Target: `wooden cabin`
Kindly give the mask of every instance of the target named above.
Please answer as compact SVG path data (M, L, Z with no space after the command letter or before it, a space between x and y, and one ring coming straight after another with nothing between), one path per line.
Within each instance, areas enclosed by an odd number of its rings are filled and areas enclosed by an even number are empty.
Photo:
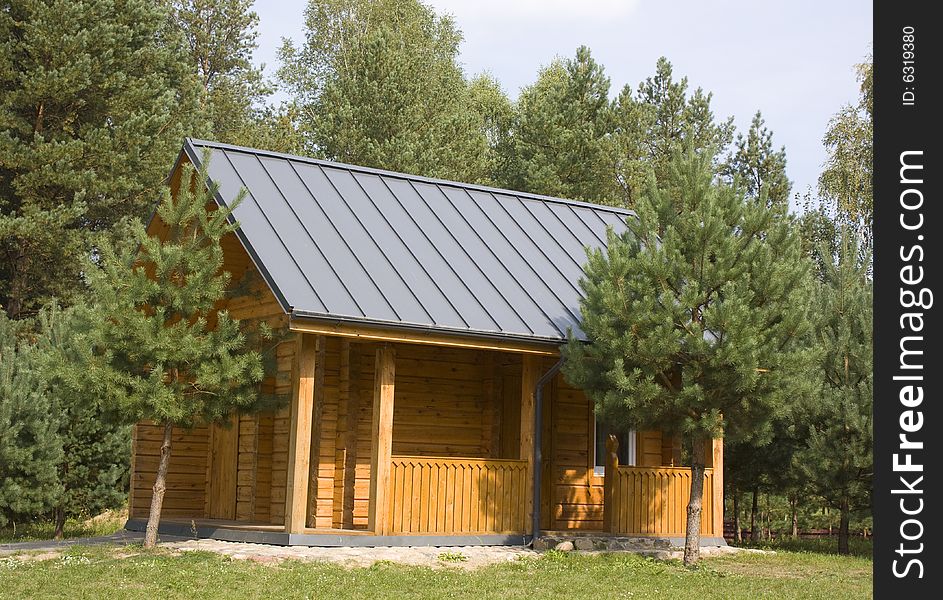
M632 536L683 537L690 471L680 465L679 441L657 431L612 431L596 421L591 401L558 373L560 348L570 329L579 337L579 281L585 246L603 246L607 227L623 230L629 210L401 174L188 139L170 181L179 184L180 165L210 157L209 174L219 187L216 201L223 206L244 189L249 193L235 211L240 230L224 239L225 267L241 291L224 306L236 319L265 321L281 332L275 374L264 382L262 391L286 398L276 412L232 416L231 422L175 431L160 531L279 544L327 545L400 545L524 544L538 532L593 532ZM143 528L149 509L162 431L144 421L134 427L129 529ZM722 441L714 440L706 475L702 538L708 544L722 543ZM158 218L149 227L151 235L165 235ZM611 433L620 444L607 454L605 441Z

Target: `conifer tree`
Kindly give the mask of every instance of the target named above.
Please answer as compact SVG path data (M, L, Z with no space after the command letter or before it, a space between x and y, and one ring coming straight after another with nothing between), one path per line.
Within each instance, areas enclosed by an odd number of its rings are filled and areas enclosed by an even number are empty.
M612 116L608 96L610 81L601 65L594 60L589 49L582 45L572 59L556 60L541 71L537 82L523 89L517 104L517 119L514 125L514 143L510 147L516 168L505 185L512 188L548 195L607 204L617 204L619 199L614 173L613 148L611 140Z
M659 429L680 434L690 460L692 475L686 527L685 564L693 564L699 559L699 536L706 446L711 438L721 436L732 441L768 434L771 414L787 394L805 357L796 344L806 324L803 296L807 270L793 227L784 210L745 200L741 191L715 181L713 153L697 151L690 143L684 154L677 153L661 186L652 178L637 206L638 219L630 218L625 234L609 232L607 248L589 251L583 280L582 326L590 342L585 344L571 339L564 350L567 361L563 369L571 382L587 391L602 419L623 427Z
M653 173L658 184L662 186L668 179L671 160L675 153L691 147L697 151L710 153L715 172L719 172L721 167L718 157L732 141L734 132L733 117L717 123L711 107L712 94L700 88L690 91L687 77L675 80L673 66L664 56L657 61L654 75L640 82L634 92L627 84L613 102L614 127L613 137L618 149L616 158L617 176L623 195L623 204L632 208L646 187L649 175Z
M758 111L754 116L746 136L738 134L734 147L722 169L725 176L732 182L736 181L743 186L748 197L758 201L762 193L766 202L777 204L788 205L791 187L791 183L786 176L786 158L784 146L775 151L772 142L772 132L766 127L762 114Z
M870 508L873 476L873 432L872 428L873 390L873 284L868 275L869 256L861 254L852 233L844 233L836 260L827 262L823 281L817 286L813 301L816 324L813 337L819 348L820 359L816 368L817 393L806 395L796 419L803 426L805 443L798 462L814 492L840 513L838 553L848 554L849 522L852 513Z
M261 121L267 120L269 110L265 106L265 99L272 91L264 80L262 69L253 65L252 54L257 46L259 16L252 9L253 0L164 0L168 3L174 24L183 34L192 66L199 80L201 113L212 129L209 134L215 141L275 149L261 144L254 135Z
M0 304L12 319L31 315L51 296L69 303L82 287L81 265L90 248L88 231L105 230L128 216L144 217L185 135L198 135L198 87L185 57L183 37L172 27L164 5L146 0L23 0L5 4L0 13L0 167Z
M100 306L100 316L93 340L96 354L94 378L102 383L127 421L153 420L164 428L161 452L146 531L145 546L152 547L156 542L174 428L226 420L234 411L251 410L259 399L259 385L263 376L263 362L250 334L224 310L216 310L217 303L224 297L230 277L223 269L223 253L219 240L237 227L230 214L242 196L212 211L215 186L208 188L207 155L196 175L190 165L184 168L180 190L175 197L166 189L156 214L170 230L165 240L150 237L139 223L131 246L121 249L103 246L98 268L90 268L90 281Z
M38 316L37 348L42 354L42 365L53 413L58 417L58 435L64 454L57 465L59 490L52 504L56 538L62 538L66 518L72 516L95 516L104 510L118 508L126 501L130 458L130 428L106 401L100 383L89 377L89 366L92 360L90 337L93 316L85 305L77 305L63 310L54 304L42 309Z
M43 361L35 346L21 335L24 324L10 319L0 312L0 527L6 526L9 522L34 517L48 512L61 490L57 470L63 458L62 444L57 432L60 419L51 402L43 370Z

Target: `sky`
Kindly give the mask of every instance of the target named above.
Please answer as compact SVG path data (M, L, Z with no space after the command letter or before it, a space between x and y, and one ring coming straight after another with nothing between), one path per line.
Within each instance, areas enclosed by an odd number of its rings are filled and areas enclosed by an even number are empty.
M658 58L665 55L673 64L675 77L687 76L691 89L699 87L714 94L712 104L717 119L734 116L738 131L746 131L755 112L760 109L772 133L775 146L786 146L787 172L796 194L815 187L826 154L821 142L830 118L846 104L856 102L858 90L854 69L872 50L872 3L860 0L800 0L775 2L750 0L427 0L440 13L450 13L465 36L459 59L467 75L489 71L512 98L536 79L539 69L558 57L573 57L579 45L587 45L612 79L611 97L627 83L635 89L639 82L652 75ZM254 8L260 18L256 63L264 63L270 75L277 67L277 50L283 38L304 41L304 0L257 1Z

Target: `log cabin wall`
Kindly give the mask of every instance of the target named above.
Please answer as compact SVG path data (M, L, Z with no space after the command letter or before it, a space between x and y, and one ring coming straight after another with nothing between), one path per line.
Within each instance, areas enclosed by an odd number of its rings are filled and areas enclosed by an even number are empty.
M174 428L171 457L162 515L167 518L217 518L278 524L284 521L284 512L289 416L287 408L274 412L242 416L228 428L218 425L210 427ZM130 517L147 518L158 463L163 432L162 426L149 422L140 422L133 427ZM289 392L294 349L294 342L285 342L278 347L278 375L262 384L271 393L284 394Z
M396 385L393 426L393 455L483 458L517 458L517 456L502 456L502 420L504 413L505 389L510 387L516 400L521 385L511 377L505 377L505 370L519 369L520 358L513 355L464 349L404 344L396 344Z
M189 430L175 429L172 440L172 451L162 514L166 519L202 517L205 510L207 484L206 480L209 446L209 431L207 427L196 427ZM131 517L147 518L159 459L164 427L150 422L140 422L132 430L132 459L131 488L129 498L129 512Z

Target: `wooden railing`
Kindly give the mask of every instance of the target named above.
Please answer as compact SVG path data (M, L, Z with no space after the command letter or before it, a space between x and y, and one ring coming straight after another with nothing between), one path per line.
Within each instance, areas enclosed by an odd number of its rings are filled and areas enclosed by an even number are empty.
M681 537L685 536L687 507L690 497L691 470L687 467L642 467L620 466L615 458L611 456L606 466L604 527L612 533L628 535L646 535L670 537ZM722 535L722 531L714 533L713 470L706 467L702 500L701 535Z
M445 534L487 533L523 533L528 517L525 513L526 497L529 481L527 460L505 460L408 456L393 456L391 473L390 524L392 534L432 533Z

